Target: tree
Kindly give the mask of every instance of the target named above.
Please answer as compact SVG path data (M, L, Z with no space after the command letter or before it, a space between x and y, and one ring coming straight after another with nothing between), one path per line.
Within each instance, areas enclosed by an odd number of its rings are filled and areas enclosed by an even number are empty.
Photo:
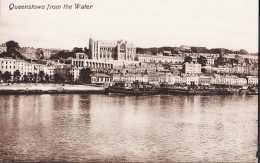
M47 73L45 76L45 80L48 84L49 80L49 75Z
M59 51L59 52L51 56L50 59L68 59L70 57L75 58L75 53L71 52L69 52Z
M247 50L243 49L240 49L239 52L239 54L244 54L248 55L249 54Z
M91 75L90 77L91 73L92 73L90 68L83 68L82 70L81 68L80 75L80 79L82 83L91 83Z
M9 41L7 42L6 43L8 56L13 57L25 58L23 57L25 56L21 56L23 55L19 52L20 47L18 43L14 41Z
M33 75L30 71L27 76L27 81L28 79L30 83L31 82L33 78Z
M190 56L186 56L188 57L185 57L184 62L188 62L191 63L192 62L192 58Z
M12 54L16 52L18 51L16 50L21 48L20 47L18 43L12 40L7 42L6 43L7 49L7 53Z
M68 76L68 80L72 85L73 79L74 81L74 76L70 73Z
M57 73L55 73L54 76L54 82L57 83L58 83L60 79L60 75Z
M14 73L14 77L15 81L19 80L21 76L19 69L18 71L17 69Z
M2 76L3 76L3 80L6 82L11 79L11 76L10 72L6 71Z
M72 51L74 53L84 53L84 52L83 48L74 47Z
M23 79L24 83L27 83L28 82L28 78L26 74L24 76L23 74Z
M7 52L2 52L0 55L1 58L6 58L4 57L9 56Z
M43 81L43 79L45 75L44 71L40 71L39 74L41 84Z
M203 66L205 66L207 62L207 61L206 57L202 56L201 55L198 59L198 63L199 63Z
M37 73L34 73L33 76L33 81L36 82L37 82L37 75L38 77Z
M196 53L208 53L211 51L209 50L205 47L191 47L191 52Z
M216 67L217 66L220 65L224 65L224 57L223 59L222 55L220 55L215 62Z

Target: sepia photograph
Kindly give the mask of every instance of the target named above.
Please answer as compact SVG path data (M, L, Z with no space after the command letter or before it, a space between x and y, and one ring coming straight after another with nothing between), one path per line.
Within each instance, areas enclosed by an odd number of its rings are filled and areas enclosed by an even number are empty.
M258 162L258 70L259 0L72 0L0 0L0 162L162 162Z

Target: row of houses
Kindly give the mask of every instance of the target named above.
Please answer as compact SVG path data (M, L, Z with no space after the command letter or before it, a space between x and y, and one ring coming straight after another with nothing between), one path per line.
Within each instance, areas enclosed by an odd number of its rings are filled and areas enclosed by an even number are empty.
M215 67L212 67L212 70L218 73L228 73L232 74L234 73L239 74L243 74L258 75L258 66L243 64L239 64L235 65L227 65Z
M26 75L27 75L30 73L34 74L37 73L37 74L41 71L49 75L54 75L54 71L55 67L49 66L42 64L35 63L26 61L21 59L5 58L0 58L0 71L3 73L7 71L8 73L9 71L11 75L14 75L14 72L18 69L21 75L21 76Z
M193 84L198 85L209 85L213 84L234 85L257 85L258 83L258 77L256 76L248 76L245 78L240 78L236 76L232 75L220 75L210 76L194 74L186 74L178 75L170 73L164 73L136 74L132 74L130 73L126 74L118 73L114 73L113 75L112 73L112 78L113 82L129 82L127 83L140 82L154 84L158 85L162 83L167 84L173 85L174 84L185 84L189 85Z

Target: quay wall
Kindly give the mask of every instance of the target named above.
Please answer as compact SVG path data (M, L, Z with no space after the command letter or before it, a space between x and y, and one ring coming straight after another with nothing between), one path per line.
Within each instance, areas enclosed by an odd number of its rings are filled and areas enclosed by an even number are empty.
M97 86L91 85L74 85L64 84L66 85L60 84L38 84L32 83L34 84L0 84L0 94L55 94L74 93L105 93L105 89L106 88Z

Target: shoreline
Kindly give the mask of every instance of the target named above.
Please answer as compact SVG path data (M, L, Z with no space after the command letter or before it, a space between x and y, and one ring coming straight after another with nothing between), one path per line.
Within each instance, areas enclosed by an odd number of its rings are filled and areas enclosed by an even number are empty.
M15 83L9 84L5 83L1 83L0 86L0 95L15 95L46 94L109 94L110 92L108 89L103 86L93 85L89 84L83 85L61 84L47 83ZM171 95L184 94L179 92L175 93L170 93L171 89L164 88L159 90L158 94L173 94ZM236 93L227 92L225 93L219 93L219 95L238 95L246 94L245 90L241 92L243 94L240 94L238 90L236 90ZM199 93L190 93L186 92L185 95L214 95L210 93L201 94ZM257 94L252 92L247 95L258 95L258 92Z
M80 94L78 93L98 94L105 93L105 88L101 86L86 85L82 85L58 84L37 84L39 83L22 84L18 83L20 84L0 84L0 94L2 95L28 94L73 94L71 93Z

